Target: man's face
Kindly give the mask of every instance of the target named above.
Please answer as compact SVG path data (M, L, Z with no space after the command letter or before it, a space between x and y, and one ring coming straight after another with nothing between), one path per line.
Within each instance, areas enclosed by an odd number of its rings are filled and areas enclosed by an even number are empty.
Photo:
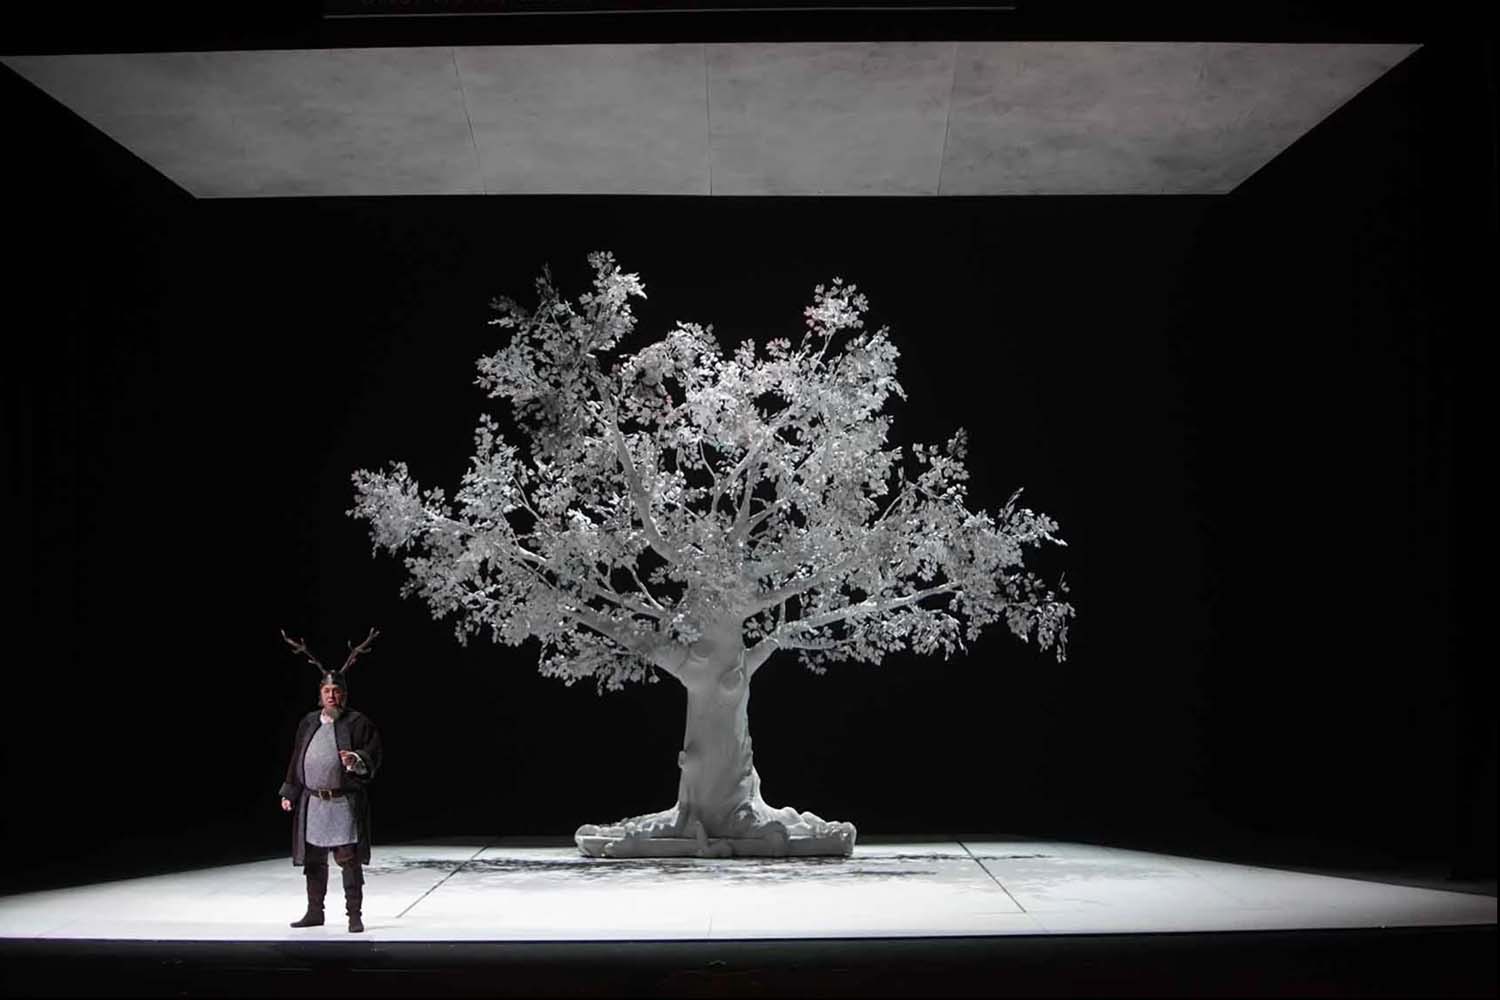
M331 683L326 683L321 686L320 695L321 706L325 709L336 709L343 707L345 696L344 688Z

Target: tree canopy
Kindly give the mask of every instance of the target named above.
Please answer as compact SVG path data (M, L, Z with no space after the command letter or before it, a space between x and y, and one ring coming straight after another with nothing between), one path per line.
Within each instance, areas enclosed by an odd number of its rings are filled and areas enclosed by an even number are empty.
M817 672L847 660L876 663L895 649L949 655L996 621L1063 661L1072 606L1023 563L1027 549L1063 543L1053 519L1018 505L1019 491L995 513L967 509L966 433L961 429L942 445L890 446L890 397L905 398L888 329L866 330L867 297L839 279L815 288L800 336L722 348L710 327L684 322L632 353L623 349L635 326L630 299L646 295L638 275L622 272L610 253L592 253L593 290L567 301L544 270L530 311L506 297L492 302L509 342L479 359L477 384L493 399L508 400L521 441L507 440L493 415L479 418L470 466L451 502L441 488L421 489L404 462L353 473L356 501L349 515L367 522L376 548L404 554L409 576L402 593L421 595L437 618L452 616L459 641L487 630L498 644L541 640L540 670L567 683L590 677L603 690L677 671L706 631L738 622L749 674L783 649Z

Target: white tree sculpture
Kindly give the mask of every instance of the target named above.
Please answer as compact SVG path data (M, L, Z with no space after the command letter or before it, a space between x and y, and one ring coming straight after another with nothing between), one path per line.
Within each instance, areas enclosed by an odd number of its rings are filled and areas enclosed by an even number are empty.
M865 297L839 280L816 288L800 341L745 342L726 356L710 329L686 322L631 355L614 350L635 325L628 299L644 295L642 283L603 252L590 255L595 290L569 303L544 271L534 311L498 298L496 324L514 331L507 345L478 361L478 385L511 403L529 449L505 441L491 416L480 417L471 465L452 505L440 489L420 490L404 463L354 473L355 517L368 521L376 548L407 552L405 595L421 594L437 618L454 615L459 642L487 628L495 642L516 646L535 636L541 643L540 671L569 683L591 677L602 691L668 674L687 688L687 715L677 803L662 811L576 831L583 853L609 857L850 854L856 837L853 825L765 803L753 760L747 713L751 679L776 653L788 651L816 673L841 660L877 663L893 649L949 654L996 620L1064 660L1071 608L1022 565L1025 548L1059 540L1052 519L1016 505L1019 492L995 515L966 509L965 433L960 429L943 447L914 445L908 458L886 444L890 418L881 412L890 395L906 396L896 380L897 351L885 332L864 330Z

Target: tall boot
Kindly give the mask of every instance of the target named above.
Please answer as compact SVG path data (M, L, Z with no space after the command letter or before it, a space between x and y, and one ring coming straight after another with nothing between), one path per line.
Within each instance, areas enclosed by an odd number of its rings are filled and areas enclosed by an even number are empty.
M324 865L308 865L304 867L307 895L307 911L300 919L291 923L291 927L298 928L324 925L324 906L328 877L328 866Z
M363 932L365 928L362 921L362 866L357 858L343 864L342 879L346 902L346 911L348 918L348 930L352 933Z

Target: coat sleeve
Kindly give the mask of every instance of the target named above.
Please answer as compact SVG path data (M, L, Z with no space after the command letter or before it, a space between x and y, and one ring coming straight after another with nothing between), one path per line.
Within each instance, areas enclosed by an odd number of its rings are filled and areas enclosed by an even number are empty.
M300 780L299 756L298 751L302 744L302 738L304 723L299 722L294 737L291 755L288 764L284 781L280 788L279 797L288 799L296 802L303 786Z
M378 728L367 717L361 716L358 725L351 728L351 748L358 756L363 767L354 771L346 771L343 777L345 783L361 787L371 781L379 770L383 753L382 743Z

